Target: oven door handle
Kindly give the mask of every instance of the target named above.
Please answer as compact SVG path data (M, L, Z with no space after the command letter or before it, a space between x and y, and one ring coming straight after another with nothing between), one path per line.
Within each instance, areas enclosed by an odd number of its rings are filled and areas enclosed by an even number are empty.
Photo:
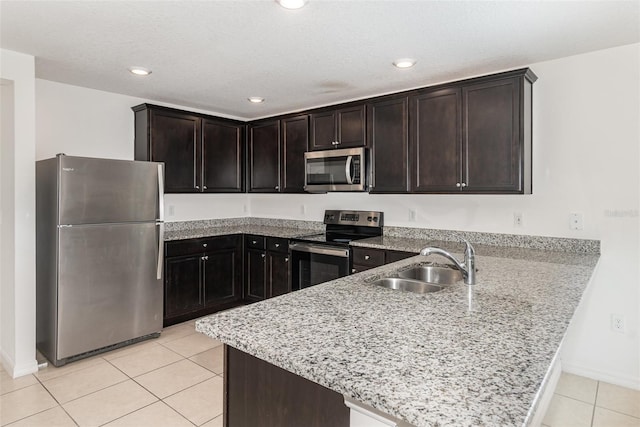
M301 243L290 243L289 247L291 251L295 251L304 252L323 255L336 256L345 258L349 258L349 249L341 248L337 248L312 244L306 243Z

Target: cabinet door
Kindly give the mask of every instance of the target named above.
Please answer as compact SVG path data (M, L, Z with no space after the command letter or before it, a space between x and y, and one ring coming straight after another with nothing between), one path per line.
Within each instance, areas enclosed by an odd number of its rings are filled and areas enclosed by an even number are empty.
M335 148L337 146L333 143L337 141L336 123L336 112L333 110L324 112L312 114L310 117L311 125L311 150L319 150Z
M189 256L165 258L165 270L166 274L165 281L164 313L164 317L168 318L183 314L189 313L204 307L201 290L201 272L202 254Z
M190 115L164 111L152 110L150 116L150 133L151 161L164 162L165 166L165 192L170 193L193 192L200 192L200 169L198 159L200 155L200 118Z
M247 250L245 257L245 299L249 301L258 301L266 298L266 251Z
M244 125L239 125L206 119L202 119L202 187L204 192L243 192L243 165Z
M464 143L464 175L465 191L494 193L507 192L519 192L522 188L522 155L520 136L518 79L511 78L464 87L463 92L465 110Z
M309 119L307 115L282 120L282 192L290 192L303 193L305 173L304 154L308 149L309 135Z
M285 294L291 291L289 277L289 255L285 253L271 252L267 252L268 276L268 297L273 297Z
M461 93L459 88L452 88L427 92L411 98L411 124L410 134L411 148L410 155L413 160L411 167L412 176L411 185L411 192L451 192L460 191L461 187Z
M203 274L204 302L205 306L213 306L241 299L241 289L239 285L241 280L241 250L238 248L205 253L203 264Z
M370 192L375 193L407 193L409 188L408 163L408 97L379 102L368 105L367 115L369 119L368 124L368 139L372 154L373 180Z
M280 122L277 120L258 124L252 125L250 129L249 147L250 173L250 192L280 192Z
M366 146L366 141L365 137L366 133L366 113L365 104L359 106L342 109L337 111L336 120L337 118L337 134L338 148Z

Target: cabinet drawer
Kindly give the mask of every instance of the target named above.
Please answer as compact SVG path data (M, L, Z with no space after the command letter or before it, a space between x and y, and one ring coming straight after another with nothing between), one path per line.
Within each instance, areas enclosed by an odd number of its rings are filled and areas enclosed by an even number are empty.
M266 241L265 237L261 236L253 235L245 235L245 245L246 249L259 249L263 250L266 249Z
M232 248L238 246L239 240L239 236L235 235L227 235L229 236L224 236L200 238L180 240L166 242L165 246L166 250L165 255L168 257L189 255L201 253L213 250Z
M271 251L287 253L288 251L288 239L271 237L267 237L267 250Z
M354 274L374 268L375 267L370 266L358 265L354 264L352 267L351 272L351 274Z
M408 252L387 250L386 253L386 258L385 263L387 264L402 260L408 258L415 256L417 253Z
M379 266L384 264L384 250L380 250L368 248L352 248L353 254L353 265L361 265L374 267Z

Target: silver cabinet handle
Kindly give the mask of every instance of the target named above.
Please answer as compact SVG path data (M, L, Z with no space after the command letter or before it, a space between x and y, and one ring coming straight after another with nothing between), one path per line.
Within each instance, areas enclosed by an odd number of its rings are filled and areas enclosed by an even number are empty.
M202 255L201 260L205 261L208 260L208 256L203 256Z
M276 243L274 244L275 248L277 248L281 245L278 243Z
M284 260L285 263L289 262L289 257L286 257Z
M197 189L199 189L201 188L197 185L195 185L196 190Z
M463 182L461 185L462 188L463 186L463 188L467 186L467 184Z
M207 187L208 186L203 186L203 190L204 188L206 191Z
M279 190L279 186L277 184L275 187L276 190Z
M356 269L354 268L352 268L351 272L354 273L356 273Z
M257 241L256 240L252 240L252 244L257 244Z
M461 183L456 183L456 187L459 187L457 188L461 187Z
M208 245L207 243L204 243L203 246L204 247L206 248Z
M369 255L365 255L364 258L365 260L369 260L370 258L370 256Z
M262 253L261 256L263 259L266 257L266 254Z

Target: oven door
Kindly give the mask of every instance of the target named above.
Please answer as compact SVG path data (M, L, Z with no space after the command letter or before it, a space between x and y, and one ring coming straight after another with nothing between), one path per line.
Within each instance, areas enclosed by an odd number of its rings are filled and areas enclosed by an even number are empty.
M302 242L292 242L289 247L291 252L291 269L292 291L298 290L345 276L349 274L349 248L328 246Z

